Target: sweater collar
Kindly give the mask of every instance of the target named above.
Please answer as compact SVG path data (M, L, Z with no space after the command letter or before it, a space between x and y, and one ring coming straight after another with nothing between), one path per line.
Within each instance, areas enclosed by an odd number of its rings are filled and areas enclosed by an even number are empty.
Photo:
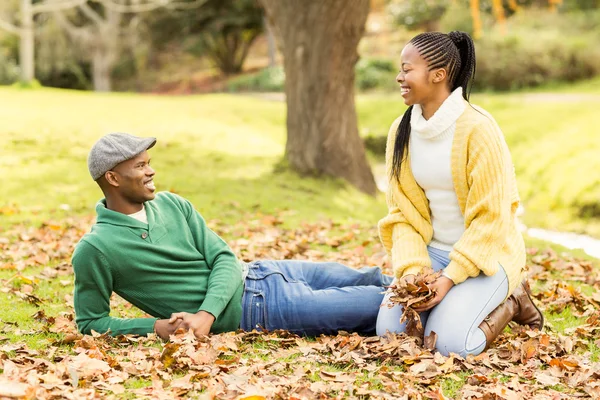
M116 211L111 210L107 208L105 199L101 199L96 205L97 219L97 223L104 223L112 225L127 226L127 227L147 229L150 223L151 216L151 212L147 212L148 218L148 225L127 215ZM147 201L145 209L149 211L148 203Z
M423 139L431 139L436 137L452 126L464 111L466 106L462 96L462 87L457 87L442 104L440 107L428 121L422 116L422 107L416 103L413 107L411 115L411 131Z

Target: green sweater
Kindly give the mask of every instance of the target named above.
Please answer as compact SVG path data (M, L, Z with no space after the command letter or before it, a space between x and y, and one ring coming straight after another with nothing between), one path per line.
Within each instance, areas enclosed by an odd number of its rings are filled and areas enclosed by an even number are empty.
M207 311L216 317L210 332L216 333L235 330L239 327L242 312L241 301L243 290L242 269L235 255L225 242L207 227L202 217L186 199L168 192L159 192L154 200L145 203L148 225L124 214L107 209L103 199L96 206L97 222L76 246L72 261L75 275L74 304L78 329L83 333L89 334L92 330L103 333L110 329L111 334L146 334L152 332L156 318L143 318L123 319L110 317L110 296L114 292L144 311L157 318L168 318L171 313Z

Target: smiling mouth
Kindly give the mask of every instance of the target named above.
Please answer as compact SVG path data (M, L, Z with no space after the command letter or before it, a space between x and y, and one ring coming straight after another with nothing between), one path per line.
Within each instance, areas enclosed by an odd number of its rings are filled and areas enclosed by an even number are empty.
M401 87L401 94L404 95L409 93L410 92L410 88L406 87Z
M153 180L152 180L145 182L144 185L146 188L152 191L154 191L156 189Z

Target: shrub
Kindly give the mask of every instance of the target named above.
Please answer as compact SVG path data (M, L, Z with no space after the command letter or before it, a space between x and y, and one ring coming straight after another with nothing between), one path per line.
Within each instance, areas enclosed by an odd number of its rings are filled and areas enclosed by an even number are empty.
M459 2L454 2L446 11L439 21L440 31L445 32L456 31L454 30L466 32L473 36L473 21L469 7L467 3ZM481 20L484 31L493 25L493 17L488 13L481 13Z
M356 66L356 85L359 90L365 90L377 88L387 89L395 87L395 77L397 73L397 68L391 60L379 59L360 59Z
M9 57L7 53L4 49L0 49L0 84L10 84L14 82L19 80L19 76L20 70L18 66L15 61Z
M397 69L395 65L391 60L383 59L360 59L356 66L356 86L359 90L378 89L391 89L396 88L395 77L397 73ZM285 73L282 67L276 67L272 68L267 68L255 73L242 75L233 78L228 81L226 85L226 90L230 92L253 91L261 92L274 91L283 91L285 82Z
M600 74L600 49L595 44L599 40L596 34L589 34L576 36L567 36L556 30L534 30L520 29L503 36L497 33L486 35L476 43L477 53L477 70L474 86L479 89L509 90L535 86L548 82L559 81L572 81L589 78Z
M42 87L42 86L38 80L34 79L31 81L27 82L19 81L21 80L14 82L11 86L11 87L19 89L38 89Z
M435 30L437 23L448 7L448 0L389 0L387 9L393 20L396 25L405 27L409 29L416 29Z
M226 84L227 91L233 92L246 91L257 91L261 92L274 91L283 91L285 82L285 74L282 67L275 67L271 68L266 68L256 73L243 75L230 79Z

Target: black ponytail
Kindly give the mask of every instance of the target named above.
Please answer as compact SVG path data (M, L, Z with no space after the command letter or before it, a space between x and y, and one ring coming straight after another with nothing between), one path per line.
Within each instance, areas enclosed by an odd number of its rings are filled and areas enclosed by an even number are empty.
M474 44L472 39L466 32L454 31L447 34L436 32L425 32L414 37L409 43L414 46L428 63L430 71L437 68L447 68L448 80L452 92L459 87L463 88L463 98L469 102L469 99L476 68L476 61ZM410 123L413 106L410 106L405 112L397 129L392 162L391 177L400 180L401 165L408 151L410 135Z
M459 51L459 56L461 61L461 65L453 82L452 91L459 87L463 87L463 96L468 102L471 91L476 69L476 60L474 43L472 39L467 33L458 31L453 31L447 34Z

